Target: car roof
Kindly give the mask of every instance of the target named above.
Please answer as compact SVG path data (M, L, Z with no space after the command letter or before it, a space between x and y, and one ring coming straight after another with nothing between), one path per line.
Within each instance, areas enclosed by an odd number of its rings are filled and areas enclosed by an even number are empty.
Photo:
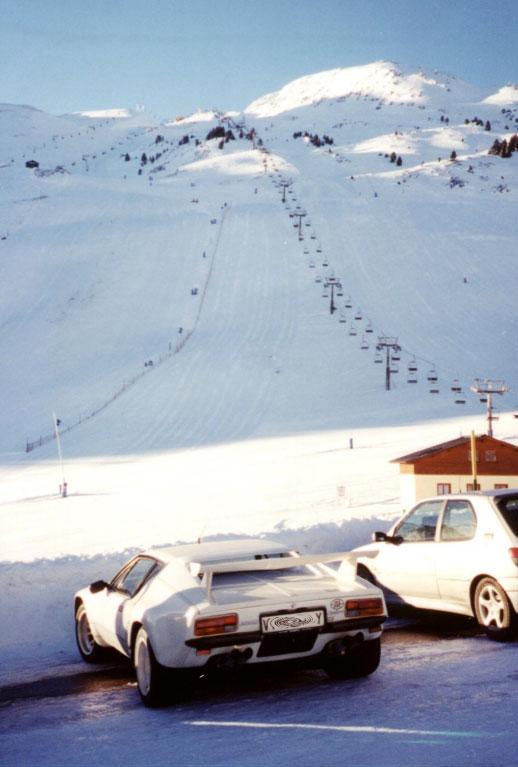
M273 555L290 551L284 544L265 539L231 539L227 540L184 544L172 546L159 547L147 550L144 554L168 563L177 559L181 559L188 562L200 562L205 563L232 560L241 560L252 559L257 556Z
M424 502L433 501L437 501L484 498L493 499L493 500L508 497L518 497L518 488L503 488L501 489L491 489L479 491L467 491L453 492L439 495L423 497L417 500L412 508L414 508Z

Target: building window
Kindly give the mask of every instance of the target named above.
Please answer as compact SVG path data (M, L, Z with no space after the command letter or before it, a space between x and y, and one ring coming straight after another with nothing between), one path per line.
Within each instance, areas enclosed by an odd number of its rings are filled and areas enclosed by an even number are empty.
M466 489L468 492L477 490L476 491L480 490L480 484L478 483L472 484L474 483L467 483Z
M498 483L494 484L494 489L508 489L508 484L504 483Z
M451 484L449 483L437 483L437 493L435 494L440 495L447 494L451 493Z
M486 450L485 453L485 461L488 462L496 462L497 460L496 451L492 450Z

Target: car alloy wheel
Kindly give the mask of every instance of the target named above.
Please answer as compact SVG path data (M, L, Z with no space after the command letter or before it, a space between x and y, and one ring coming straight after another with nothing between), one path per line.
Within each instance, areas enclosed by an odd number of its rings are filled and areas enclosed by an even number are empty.
M515 615L505 592L498 582L488 577L482 579L477 586L474 599L476 617L479 623L485 630L488 636L494 639L502 641L512 637L515 621Z
M93 636L84 604L80 604L77 609L75 617L76 639L79 651L82 657L86 662L93 663L99 662L103 657L103 648L97 644Z

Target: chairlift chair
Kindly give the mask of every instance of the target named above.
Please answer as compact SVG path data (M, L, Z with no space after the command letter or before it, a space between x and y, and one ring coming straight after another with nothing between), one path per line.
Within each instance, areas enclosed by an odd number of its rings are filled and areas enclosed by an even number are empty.
M357 309L357 310L354 317L355 320L360 321L362 320L362 314L360 309Z
M355 324L351 324L351 326L349 330L349 335L351 336L355 336L357 335L357 331L355 326L353 325Z
M346 315L344 310L342 309L340 312L339 318L339 322L343 324L346 323ZM518 418L518 415L517 416Z
M439 394L440 392L438 386L434 385L433 384L430 388L429 392L432 394Z
M375 354L374 361L376 364L380 364L384 361L383 360L381 352L377 351Z
M432 368L429 372L427 379L430 383L436 383L438 379L437 373L436 372L434 368Z
M369 349L369 345L365 337L366 336L363 336L361 346L360 348L363 350L367 350Z
M329 265L328 260L324 258L322 262L322 266L325 268L327 268Z
M314 260L310 260L309 263L309 268L315 268L315 264Z
M352 308L352 301L350 297L348 297L345 302L345 308Z
M317 274L315 278L315 282L317 283L321 283L322 282L322 278L321 275Z
M462 388L458 380L456 378L452 383L451 387L451 391L454 393L458 393L462 392Z
M407 383L412 384L417 384L417 377L415 373L411 373L408 375L407 382Z

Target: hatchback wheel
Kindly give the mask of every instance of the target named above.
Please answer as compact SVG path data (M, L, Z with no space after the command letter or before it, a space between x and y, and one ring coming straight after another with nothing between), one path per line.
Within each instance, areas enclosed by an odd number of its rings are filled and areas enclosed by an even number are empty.
M494 640L505 641L514 637L516 625L516 616L505 592L498 582L492 578L486 577L478 583L475 591L474 602L475 614L478 622L485 630L487 635Z

